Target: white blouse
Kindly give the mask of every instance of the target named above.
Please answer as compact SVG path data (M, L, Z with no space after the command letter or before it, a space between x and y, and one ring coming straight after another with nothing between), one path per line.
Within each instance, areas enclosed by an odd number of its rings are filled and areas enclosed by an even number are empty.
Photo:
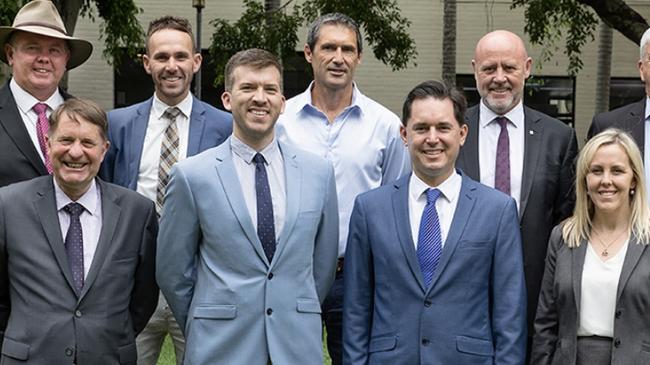
M581 287L581 296L579 312L579 323L577 336L592 336L613 337L614 321L618 283L628 246L629 239L615 255L606 261L602 261L598 254L594 249L591 244L587 244L587 250L583 267Z

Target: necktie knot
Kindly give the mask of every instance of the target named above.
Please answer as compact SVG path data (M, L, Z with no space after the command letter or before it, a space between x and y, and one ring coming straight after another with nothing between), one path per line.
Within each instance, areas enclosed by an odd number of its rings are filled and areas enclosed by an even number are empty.
M256 153L254 157L253 156L253 161L256 165L263 164L266 162L264 156L261 154L260 153Z
M43 103L36 103L33 107L32 109L38 114L44 114L46 111L48 107L47 104Z
M503 129L507 128L508 123L508 119L506 117L502 117L496 117L495 120L498 125Z
M440 196L441 195L441 191L438 189L433 189L429 188L426 192L427 198L427 204L435 204L435 203Z
M74 202L70 203L63 207L63 210L71 216L74 217L79 217L84 210L84 208L81 204Z
M176 118L181 112L179 108L175 107L169 107L171 108L167 108L163 114L163 117L173 122Z

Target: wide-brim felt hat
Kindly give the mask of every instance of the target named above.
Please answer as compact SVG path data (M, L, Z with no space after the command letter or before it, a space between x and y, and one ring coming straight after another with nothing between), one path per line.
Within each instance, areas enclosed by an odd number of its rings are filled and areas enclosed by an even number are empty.
M69 48L70 56L66 68L70 70L84 63L90 56L92 52L92 44L88 41L73 37L68 35L63 22L55 6L51 0L35 0L28 3L20 9L15 18L12 26L0 26L0 47L3 47L13 32L20 31L66 40ZM3 48L0 52L0 60L8 65L6 54Z

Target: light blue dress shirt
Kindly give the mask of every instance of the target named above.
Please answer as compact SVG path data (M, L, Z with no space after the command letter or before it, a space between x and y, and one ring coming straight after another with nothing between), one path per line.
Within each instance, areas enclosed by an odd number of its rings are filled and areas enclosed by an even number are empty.
M325 114L313 105L311 95L312 83L306 91L287 101L284 113L280 117L276 125L276 134L279 140L330 160L334 166L339 208L339 257L344 256L347 240L349 220L356 195L391 182L411 171L408 152L399 135L400 119L385 107L365 96L354 86L351 105L347 107L330 124Z

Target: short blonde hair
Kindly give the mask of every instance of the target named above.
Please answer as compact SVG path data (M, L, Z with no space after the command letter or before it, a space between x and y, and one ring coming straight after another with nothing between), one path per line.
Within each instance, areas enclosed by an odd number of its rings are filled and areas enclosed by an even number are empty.
M640 151L636 144L630 135L618 129L611 128L599 133L587 142L579 154L576 169L576 203L573 215L565 221L562 232L564 240L569 247L578 247L581 241L589 239L594 211L594 204L588 195L586 177L589 172L591 162L599 148L603 146L615 144L621 147L627 154L636 184L634 193L630 195L631 214L630 223L630 229L640 243L647 244L650 240L650 209L647 202L643 164Z

